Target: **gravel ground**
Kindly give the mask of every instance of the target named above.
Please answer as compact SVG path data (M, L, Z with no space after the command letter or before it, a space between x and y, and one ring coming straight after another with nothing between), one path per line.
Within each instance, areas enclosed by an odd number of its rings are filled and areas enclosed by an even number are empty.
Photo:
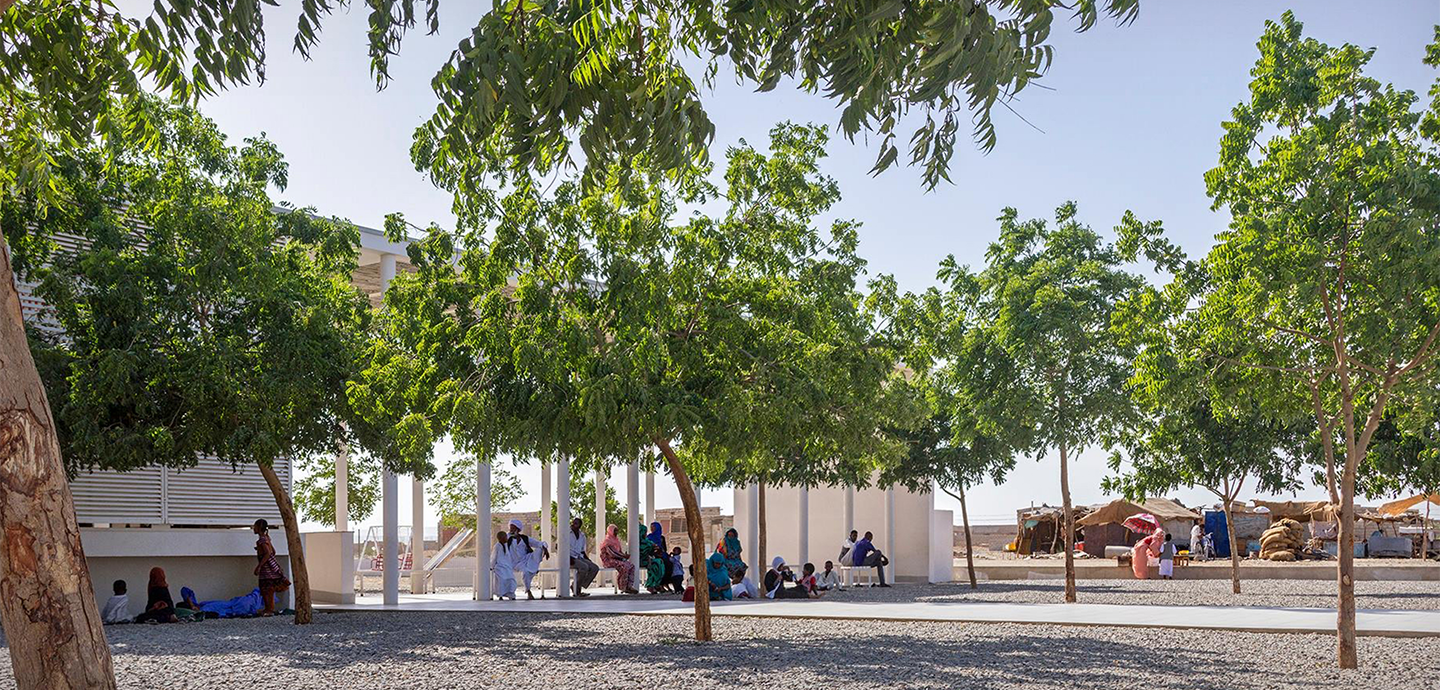
M1234 595L1228 578L1223 580L1081 580L1077 582L1077 596L1080 603L1118 604L1256 606L1307 608L1335 608L1337 583L1327 580L1241 580L1242 594ZM1032 603L1055 603L1063 601L1063 580L982 581L978 590L971 590L968 584L910 585L871 590L865 588L841 596L854 596L858 600L907 601L978 601ZM1356 581L1357 608L1372 609L1440 610L1440 582L1402 581Z
M623 616L412 612L408 613L321 613L311 627L296 627L281 619L256 619L153 626L119 626L108 629L118 678L122 688L482 688L633 687L694 688L773 687L796 688L1073 688L1103 690L1118 688L1354 688L1424 690L1435 688L1434 661L1440 658L1440 639L1360 639L1361 671L1339 672L1333 667L1333 638L1326 636L985 624L920 623L716 618L716 643L698 645L686 640L692 630L689 618ZM0 687L14 687L9 664L2 664ZM1416 682L1417 662L1431 665Z

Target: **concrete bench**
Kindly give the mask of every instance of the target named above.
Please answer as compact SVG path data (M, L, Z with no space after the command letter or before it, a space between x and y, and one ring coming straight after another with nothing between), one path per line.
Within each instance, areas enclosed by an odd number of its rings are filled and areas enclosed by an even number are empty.
M866 586L874 587L875 583L875 568L872 566L862 566L840 565L839 569L841 576L841 580L846 587L859 586L858 581L860 578L864 578Z

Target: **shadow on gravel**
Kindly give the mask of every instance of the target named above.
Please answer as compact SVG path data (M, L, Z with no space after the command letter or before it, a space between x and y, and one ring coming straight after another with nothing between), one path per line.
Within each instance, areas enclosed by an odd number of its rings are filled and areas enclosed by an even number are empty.
M719 686L763 682L772 674L803 670L820 680L843 685L872 684L877 687L932 686L950 677L966 688L1005 690L1036 685L1106 690L1144 678L1163 679L1163 687L1199 690L1215 688L1215 679L1245 672L1255 687L1315 687L1265 669L1244 669L1226 649L1176 648L1172 639L1162 653L1151 645L1107 640L1103 630L1059 637L988 632L983 624L930 624L911 634L868 634L856 640L837 627L835 635L801 637L783 633L741 638L749 627L720 617L714 623L717 642L698 645L678 636L690 630L688 618L679 626L644 617L609 617L594 615L464 613L441 619L441 624L417 628L404 613L321 613L312 626L195 624L186 628L211 639L203 647L223 646L226 654L255 654L283 659L278 665L300 671L342 671L355 664L423 663L444 664L466 657L468 664L505 664L517 659L541 660L558 674L575 678L574 668L619 661L637 662L663 678L678 674L699 675ZM139 629L112 637L116 655L170 656L183 668L187 651L170 640L148 637ZM643 643L609 640L604 633L618 625L655 628L658 640ZM937 632L950 637L934 639Z

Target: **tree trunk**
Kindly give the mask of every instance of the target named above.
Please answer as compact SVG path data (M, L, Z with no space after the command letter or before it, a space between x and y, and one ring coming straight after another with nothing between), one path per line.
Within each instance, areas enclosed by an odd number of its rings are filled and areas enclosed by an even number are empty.
M958 486L958 496L961 508L963 529L965 538L967 569L970 582L972 589L978 589L978 584L974 566L972 540L970 525L968 521L968 513L965 500L964 485L962 484Z
M10 651L14 676L19 688L115 688L113 668L88 570L50 407L25 334L19 297L5 242L0 237L0 619Z
M291 577L295 595L295 613L294 622L300 625L312 623L312 613L311 594L308 579L308 572L305 562L302 543L294 508L287 492L274 471L273 467L265 463L258 463L262 474L273 495L281 514L287 542L291 567Z
M758 548L756 564L758 574L763 575L767 561L767 518L765 484L763 481L757 484L757 502Z
M1357 668L1358 658L1356 636L1356 606L1354 596L1353 564L1354 560L1354 483L1353 458L1347 458L1345 472L1341 479L1341 492L1342 496L1339 531L1338 558L1338 659L1340 668Z
M1227 496L1223 498L1223 511L1226 519L1227 539L1229 546L1231 565L1232 593L1241 595L1241 587L1239 573L1241 559L1237 547L1232 511L1232 499Z
M1065 534L1065 600L1068 604L1077 602L1074 556L1074 521L1068 477L1068 446L1063 442L1059 446L1060 456L1060 475L1063 510L1063 523Z
M665 458L681 497L686 518L687 532L690 540L695 596L695 636L697 641L709 641L713 639L706 567L706 553L702 520L694 488L683 466L666 440L657 438L653 442Z

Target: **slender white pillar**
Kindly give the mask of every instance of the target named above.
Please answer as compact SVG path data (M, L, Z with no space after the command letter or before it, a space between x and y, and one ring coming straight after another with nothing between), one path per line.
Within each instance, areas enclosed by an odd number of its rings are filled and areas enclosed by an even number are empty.
M553 530L551 526L552 520L551 482L552 470L550 463L541 461L541 501L540 518L541 524L540 528L542 541L553 546Z
M398 605L399 566L398 551L399 546L398 533L398 524L397 479L396 475L387 471L382 474L382 528L383 538L382 587L382 602L387 605Z
M885 501L886 541L883 551L893 560L896 554L894 553L895 543L895 490L893 485L886 488ZM894 580L893 573L891 579Z
M638 462L633 459L628 463L626 470L627 486L627 519L630 524L625 526L630 557L630 561L634 569L637 586L644 581L640 576L640 555L639 551L641 522L639 516L639 481Z
M854 514L855 490L853 486L847 486L845 490L844 501L844 512L845 538L848 538L849 533L855 530Z
M748 575L756 578L767 571L768 564L758 563L760 534L759 523L759 483L752 483L746 487L745 494L747 519L746 542L744 546L744 559L750 567Z
M424 510L425 506L424 489L424 481L418 478L412 478L412 524L411 539L412 567L410 581L412 593L419 594L426 592L424 571L425 557L424 534Z
M568 456L561 455L556 469L557 497L557 518L556 529L558 533L556 544L556 554L558 574L557 581L557 597L564 598L570 596L570 573L569 560L571 537L569 524L571 520L569 483L570 473Z
M809 560L809 506L808 487L800 486L799 491L798 524L799 528L798 555L798 564L802 566Z
M657 521L655 490L655 472L646 472L645 479L645 489L646 503L645 510L647 526Z
M492 578L489 571L492 550L495 536L492 532L491 497L491 468L489 463L482 457L477 464L476 501L476 530L478 587L476 593L477 601L489 601L494 594L504 594L492 592Z
M387 470L382 472L382 512L383 554L382 600L385 605L398 605L399 568L398 549L398 496L397 477L391 472ZM396 273L396 254L382 254L380 264L380 286L382 297Z
M348 507L348 470L349 446L348 442L341 442L335 461L335 531L340 532L348 531L349 512Z
M597 546L604 537L607 524L606 519L606 504L607 482L606 471L596 468L594 476L595 499L594 510L594 525L592 530L593 540ZM598 551L596 558L598 561Z

